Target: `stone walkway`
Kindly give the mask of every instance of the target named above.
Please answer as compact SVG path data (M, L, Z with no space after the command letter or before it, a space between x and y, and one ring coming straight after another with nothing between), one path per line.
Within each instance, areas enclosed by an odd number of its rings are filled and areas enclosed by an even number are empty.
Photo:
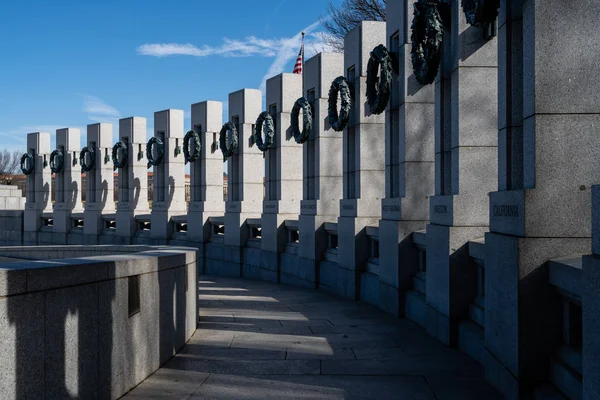
M482 368L464 354L450 349L428 336L422 328L404 320L398 320L366 304L346 300L316 291L250 280L202 276L200 286L201 323L199 329L180 353L126 396L131 399L319 399L454 399L493 400L503 398L484 381Z

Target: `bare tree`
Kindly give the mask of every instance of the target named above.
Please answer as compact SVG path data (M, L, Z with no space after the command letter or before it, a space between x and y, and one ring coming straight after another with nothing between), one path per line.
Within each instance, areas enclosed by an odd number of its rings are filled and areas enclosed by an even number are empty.
M11 152L5 148L4 150L0 151L0 183L6 184L10 184L12 180L14 175L19 171L20 165L21 153L17 150Z
M342 4L336 5L330 2L327 7L327 16L321 17L320 20L322 25L325 29L326 33L322 38L326 45L339 52L343 52L344 40L344 36L350 31L360 24L361 21L386 21L386 0L343 0Z

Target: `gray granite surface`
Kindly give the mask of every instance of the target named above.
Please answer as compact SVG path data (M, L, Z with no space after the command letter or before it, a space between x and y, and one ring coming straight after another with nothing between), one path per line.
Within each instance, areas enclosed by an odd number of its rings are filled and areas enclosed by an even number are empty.
M370 306L312 290L249 280L201 275L199 285L200 319L199 329L183 349L160 369L124 397L134 399L282 399L499 399L503 398L484 380L482 368L467 356L449 348L427 335L423 329L405 320L399 320Z

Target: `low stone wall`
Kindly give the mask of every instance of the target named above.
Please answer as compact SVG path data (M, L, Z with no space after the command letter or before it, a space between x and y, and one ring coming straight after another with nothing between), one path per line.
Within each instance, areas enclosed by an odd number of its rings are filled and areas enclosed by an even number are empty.
M0 256L6 257L19 258L29 260L53 260L71 258L119 255L125 255L157 249L155 247L144 245L133 245L129 246L123 245L97 245L95 246L71 245L54 246L12 246L0 247Z
M18 246L22 244L23 236L23 218L24 212L21 210L0 210L0 246Z
M0 210L23 210L25 206L25 201L26 199L23 195L23 190L15 185L0 185Z
M195 331L198 319L196 275L197 249L174 247L137 247L132 254L123 247L109 250L105 248L118 246L100 246L94 249L98 255L91 257L41 261L26 261L0 264L0 391L0 399L29 398L118 398L142 381L172 357L187 341ZM35 257L54 251L49 257L69 250L54 247L55 250L20 248L20 255ZM101 255L105 251L111 251L114 255ZM7 255L8 248L0 249Z

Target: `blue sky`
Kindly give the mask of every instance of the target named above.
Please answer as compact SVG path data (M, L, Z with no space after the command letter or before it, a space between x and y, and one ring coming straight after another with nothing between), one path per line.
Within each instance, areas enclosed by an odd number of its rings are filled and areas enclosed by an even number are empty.
M71 127L82 128L81 144L85 146L85 126L98 122L112 122L116 140L118 119L135 115L147 118L149 136L153 131L153 112L169 108L184 109L186 131L190 126L190 104L205 100L223 101L226 118L228 93L244 88L261 88L266 78L282 72L291 72L300 47L300 32L306 28L306 58L325 49L320 39L319 17L325 14L326 0L307 0L300 3L292 0L252 1L245 0L197 1L116 1L112 0L92 1L4 1L0 7L0 147L25 150L25 139L28 132L47 131L54 135L57 128Z

